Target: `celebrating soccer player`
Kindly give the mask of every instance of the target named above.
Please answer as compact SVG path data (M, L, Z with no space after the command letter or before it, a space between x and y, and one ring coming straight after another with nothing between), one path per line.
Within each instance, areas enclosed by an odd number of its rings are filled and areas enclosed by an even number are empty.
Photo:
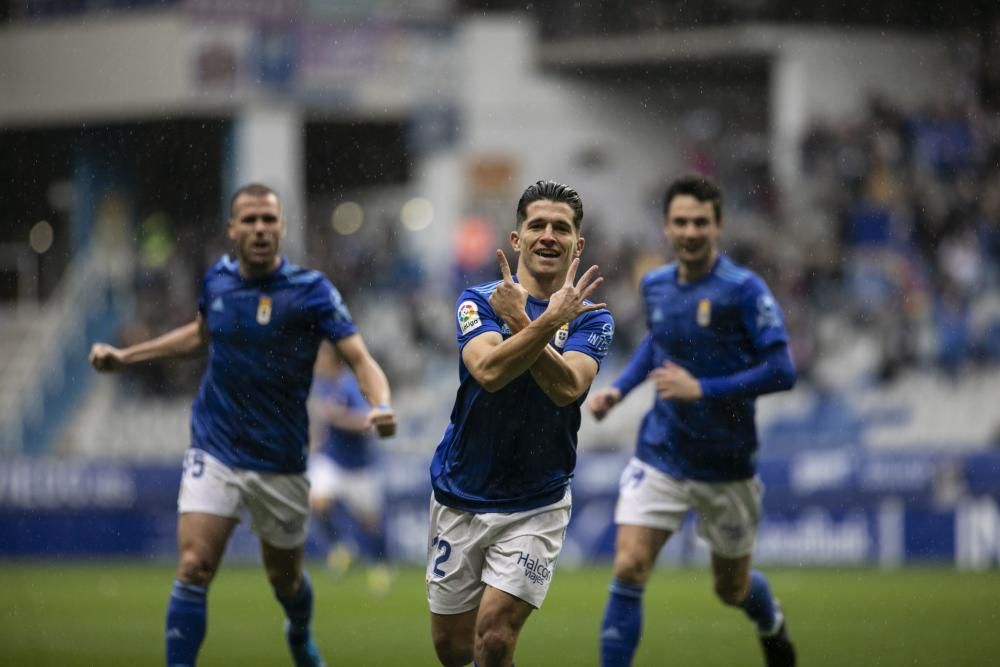
M641 633L643 592L659 552L690 509L697 513L699 533L710 546L715 593L724 604L741 608L756 626L768 667L794 666L795 655L781 610L773 597L767 578L750 564L760 518L762 488L754 470L758 445L754 416L756 396L791 388L796 378L781 311L762 279L719 253L717 246L722 224L722 194L715 184L704 178L691 175L671 183L664 198L664 227L677 261L647 273L641 286L649 332L613 386L592 394L587 405L600 420L634 388L648 377L655 382L656 400L641 424L636 453L622 474L616 513L617 535L612 581L601 630L600 649L602 667L630 666Z
M595 265L575 279L585 242L579 232L584 208L572 187L541 180L526 189L518 202L516 227L509 239L519 258L513 277L502 250L496 252L503 280L467 288L458 299L456 316L460 385L449 424L430 465L433 492L426 577L433 641L440 662L447 667L475 662L480 667L511 666L518 636L531 611L541 606L549 586L570 516L569 481L574 468L581 406L612 340L614 323L605 306L586 299L602 282Z
M311 583L301 564L306 533L309 485L305 475L308 446L306 403L320 340L329 339L353 371L372 408L368 418L381 436L393 435L396 424L386 377L358 334L338 291L322 274L290 264L278 252L285 225L278 196L269 187L255 183L240 188L233 196L227 234L235 244L236 261L225 255L205 275L195 321L149 341L120 349L99 342L93 345L89 360L98 371L110 371L147 361L183 356L208 347L208 364L192 409L192 445L185 458L178 504L178 567L166 617L166 662L169 667L193 666L206 631L206 595L243 508L248 509L258 536L267 577L287 616L285 635L297 667L324 665L310 632L313 601Z

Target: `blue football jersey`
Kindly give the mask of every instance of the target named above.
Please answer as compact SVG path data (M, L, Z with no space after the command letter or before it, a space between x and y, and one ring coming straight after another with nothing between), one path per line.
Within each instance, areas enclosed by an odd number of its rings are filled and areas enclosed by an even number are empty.
M459 349L459 387L448 427L435 452L431 465L431 476L435 497L442 504L460 510L480 513L525 511L553 503L562 498L575 468L577 436L581 418L580 409L587 392L571 405L559 407L541 390L528 370L495 393L488 392L473 378L462 360L461 351L472 338L487 332L498 332L506 339L512 335L505 322L490 308L489 299L500 281L496 281L465 290L457 302L456 326ZM571 350L587 354L600 364L608 351L614 331L613 319L607 309L581 314L561 328L550 343L561 354ZM532 321L544 312L549 302L528 297L526 312Z
M374 459L373 436L369 433L360 433L339 428L327 423L322 430L322 443L319 450L343 468L358 469L372 464ZM367 413L371 408L362 393L354 375L349 372L342 372L334 376L317 375L313 384L313 392L321 401L330 402L344 407L353 412Z
M685 284L678 283L676 264L668 264L644 275L641 288L652 345L649 357L649 372L669 360L684 368L698 379L731 375L759 364L762 353L773 346L787 344L787 335L780 308L762 279L754 273L722 255L708 274L696 282ZM692 402L656 399L652 408L644 417L639 435L636 454L639 459L671 475L703 481L729 481L749 478L755 474L758 442L755 420L755 396L705 398Z
M210 336L207 367L192 409L192 446L205 450L231 467L278 473L303 473L308 449L308 421L306 404L319 344L324 337L334 342L357 332L338 291L320 272L306 270L282 259L279 268L261 279L247 279L239 273L237 262L224 255L205 275L198 306Z

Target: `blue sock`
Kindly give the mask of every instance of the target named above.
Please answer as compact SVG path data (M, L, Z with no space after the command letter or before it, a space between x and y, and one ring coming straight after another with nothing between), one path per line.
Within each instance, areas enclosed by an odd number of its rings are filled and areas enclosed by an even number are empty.
M166 662L169 667L189 667L194 665L206 631L206 607L207 587L175 581L170 595L166 619Z
M310 627L313 604L313 593L310 579L308 573L302 572L302 582L297 592L290 599L275 595L284 609L288 622L287 638L291 643L302 643L310 639Z
M776 626L779 621L777 610L768 581L764 574L754 569L751 573L751 583L749 592L740 606L748 617L757 625L758 631L762 634L768 634L776 630Z
M644 585L628 583L613 579L609 589L610 594L606 606L601 628L600 645L601 667L628 667L631 663L640 639L642 627L642 598L644 591Z

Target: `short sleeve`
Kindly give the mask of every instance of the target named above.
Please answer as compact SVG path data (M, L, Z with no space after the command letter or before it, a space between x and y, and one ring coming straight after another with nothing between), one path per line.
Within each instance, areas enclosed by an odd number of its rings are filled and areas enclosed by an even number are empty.
M759 351L763 351L779 343L787 343L788 338L783 314L776 300L764 282L758 276L753 276L744 286L741 308L742 320L755 349Z
M455 320L457 341L460 351L471 340L477 336L490 331L501 333L503 325L491 307L487 296L475 289L464 290L456 303L456 311Z
M310 289L307 295L307 308L315 314L317 324L319 329L326 338L333 342L343 339L357 332L349 311L338 290L324 277L310 284Z
M603 310L587 313L577 318L572 326L566 343L562 352L571 351L581 352L595 359L599 366L610 349L614 333L614 321L609 311Z

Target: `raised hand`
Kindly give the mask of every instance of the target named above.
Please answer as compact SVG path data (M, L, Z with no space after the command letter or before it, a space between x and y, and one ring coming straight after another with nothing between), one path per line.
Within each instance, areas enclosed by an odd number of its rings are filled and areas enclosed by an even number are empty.
M92 366L98 371L105 372L116 371L124 367L124 363L122 359L122 351L115 347L102 343L95 343L92 346L89 356L89 360Z
M526 323L527 317L525 310L528 297L528 293L520 284L513 281L509 265L503 251L498 249L496 253L502 277L502 281L497 287L489 299L490 305L496 314L500 316L512 329L516 330Z
M559 323L570 322L583 313L599 310L606 307L606 303L588 304L584 302L594 290L603 283L604 278L597 275L598 269L597 265L592 266L574 283L579 266L579 258L574 258L570 266L563 286L550 296L546 314L556 318Z
M682 401L692 401L701 399L703 395L700 383L686 369L667 360L664 365L653 370L649 377L654 380L658 397L662 399L670 399Z
M600 421L609 413L611 409L621 401L621 392L617 388L611 387L603 389L591 394L588 398L586 404L587 408L591 411L596 420Z

